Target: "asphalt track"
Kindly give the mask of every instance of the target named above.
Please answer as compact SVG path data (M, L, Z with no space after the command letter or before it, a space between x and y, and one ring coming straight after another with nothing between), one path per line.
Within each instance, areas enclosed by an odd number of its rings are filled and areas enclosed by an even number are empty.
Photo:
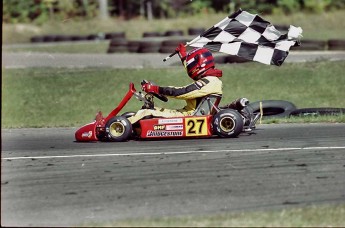
M239 138L229 139L218 138L202 139L149 141L132 141L121 143L74 143L75 128L19 129L2 130L1 226L74 226L92 224L100 224L121 219L132 218L195 215L210 215L235 211L263 210L323 204L345 204L345 124L272 124L259 126L254 134L241 134Z

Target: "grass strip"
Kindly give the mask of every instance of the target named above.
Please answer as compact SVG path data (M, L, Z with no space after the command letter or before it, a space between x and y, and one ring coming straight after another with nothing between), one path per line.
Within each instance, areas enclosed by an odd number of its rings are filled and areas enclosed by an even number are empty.
M217 215L193 216L169 217L157 218L148 218L116 221L107 223L91 224L83 224L82 226L93 226L130 227L343 227L345 223L345 207L344 203L339 205L317 205L302 207L263 211L239 212L226 213Z

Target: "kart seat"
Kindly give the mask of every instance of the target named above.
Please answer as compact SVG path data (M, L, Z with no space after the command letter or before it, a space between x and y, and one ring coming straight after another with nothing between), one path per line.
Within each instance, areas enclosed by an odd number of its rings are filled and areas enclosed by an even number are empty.
M194 116L209 115L213 115L219 110L218 106L222 97L222 95L216 94L211 94L202 98L193 114L192 115Z

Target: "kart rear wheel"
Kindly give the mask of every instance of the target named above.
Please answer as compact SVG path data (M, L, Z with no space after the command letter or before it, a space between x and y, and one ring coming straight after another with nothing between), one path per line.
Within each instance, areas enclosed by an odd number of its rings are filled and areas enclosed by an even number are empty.
M124 117L120 116L117 116L112 118L107 122L105 126L106 136L110 142L111 141L116 142L120 142L128 140L131 135L132 131L132 126L128 119Z
M216 134L221 137L231 138L236 137L242 132L244 126L244 122L242 117L240 113L238 111L231 109L224 109L215 114L213 120L213 127L215 134Z

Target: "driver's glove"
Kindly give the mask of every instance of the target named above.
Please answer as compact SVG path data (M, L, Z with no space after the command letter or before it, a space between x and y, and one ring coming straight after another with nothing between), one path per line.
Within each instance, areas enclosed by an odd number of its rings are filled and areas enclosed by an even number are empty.
M147 93L154 93L159 94L159 86L151 84L149 81L148 83L142 84L142 90L146 92Z
M184 44L182 43L181 42L175 50L178 54L182 61L184 61L186 57L186 48Z

